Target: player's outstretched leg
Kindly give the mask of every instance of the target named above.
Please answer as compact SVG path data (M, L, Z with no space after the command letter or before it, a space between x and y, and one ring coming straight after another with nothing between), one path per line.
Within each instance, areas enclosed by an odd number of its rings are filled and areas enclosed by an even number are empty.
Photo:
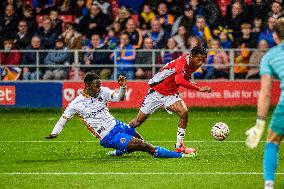
M123 151L119 149L115 149L115 150L107 152L107 155L112 156L120 156L127 153L131 153L134 151L128 151L130 150L124 151ZM143 140L143 137L135 130L136 133L132 136L138 139Z
M180 118L178 125L177 137L176 146L175 144L176 152L190 153L195 152L195 149L193 148L187 148L184 144L185 133L188 121L188 111L186 105L183 100L178 100L180 101L177 101L168 107L166 108L169 109L171 111L175 112Z
M128 149L132 151L142 151L147 152L152 155L158 158L172 158L191 157L195 157L196 155L195 151L194 153L187 154L174 152L158 146L154 147L153 145L141 140L136 138L132 138L129 142L128 145Z

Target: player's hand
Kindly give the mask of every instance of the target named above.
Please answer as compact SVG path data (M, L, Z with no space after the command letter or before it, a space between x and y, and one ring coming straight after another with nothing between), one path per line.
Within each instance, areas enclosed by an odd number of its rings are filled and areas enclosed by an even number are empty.
M118 83L121 87L125 87L126 85L126 77L121 75L118 77Z
M199 92L206 92L211 93L211 87L207 86L203 86L205 87L201 87L199 90Z
M57 137L57 135L51 134L50 134L44 138L49 139L53 139Z
M265 127L265 120L263 120L257 119L256 121L256 125L248 130L246 132L247 137L246 139L246 143L247 147L252 149L257 147L257 146L259 142Z

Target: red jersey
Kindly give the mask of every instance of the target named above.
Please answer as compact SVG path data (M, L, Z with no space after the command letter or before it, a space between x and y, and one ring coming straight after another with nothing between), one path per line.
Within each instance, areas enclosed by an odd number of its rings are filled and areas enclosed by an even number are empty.
M190 83L191 74L197 70L197 68L195 68L191 65L189 60L190 58L189 53L184 53L183 55L167 64L156 74L155 74L153 78L149 80L148 84L149 84L151 88L163 95L166 96L176 94L178 93L178 88L181 86L186 88L195 90L199 90L199 87Z

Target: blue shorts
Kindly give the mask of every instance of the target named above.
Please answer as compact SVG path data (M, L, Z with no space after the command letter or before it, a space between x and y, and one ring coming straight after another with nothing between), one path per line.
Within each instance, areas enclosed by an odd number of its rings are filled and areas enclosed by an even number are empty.
M127 151L128 149L128 144L129 142L133 137L137 133L135 129L130 127L126 124L117 120L116 119L116 124L114 128L110 131L108 135L107 135L100 141L100 145L104 147L105 148L111 148L118 149L123 151Z
M282 94L278 103L273 113L272 118L270 124L270 126L271 130L281 136L284 136L284 95Z

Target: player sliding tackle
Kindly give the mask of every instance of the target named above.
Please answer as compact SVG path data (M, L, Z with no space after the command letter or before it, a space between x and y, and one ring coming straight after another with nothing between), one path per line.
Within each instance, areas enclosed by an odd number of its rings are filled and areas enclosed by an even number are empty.
M106 104L111 101L114 102L122 101L124 99L126 90L126 78L123 76L119 76L118 81L120 88L119 93L112 90L106 87L102 87L100 79L95 73L85 75L84 82L85 86L84 91L71 102L68 106L59 120L56 124L51 134L46 137L48 139L56 138L62 130L67 121L76 114L80 116L87 128L94 136L100 140L100 145L106 148L114 148L121 154L112 154L117 156L125 153L129 153L135 151L142 151L147 152L152 155L159 158L172 158L191 157L195 157L195 152L189 153L181 153L173 152L161 147L157 146L156 147L144 141L141 136L137 133L135 129L130 127L126 124L115 119L109 112Z
M269 50L263 57L261 61L260 67L261 83L260 93L258 98L257 113L256 125L248 130L246 133L247 137L246 141L246 145L250 148L256 148L259 142L265 127L266 121L266 117L269 109L270 103L271 90L272 84L273 76L275 76L281 80L281 96L277 105L273 113L268 134L266 141L264 155L263 160L264 182L265 180L264 187L266 189L274 189L275 172L277 167L278 161L278 154L280 142L282 141L284 134L284 92L283 94L284 86L284 22L284 18L280 18L277 22L274 28L275 32L280 39L281 43L275 47Z
M150 89L145 97L143 101L139 112L136 117L128 123L132 127L138 127L147 119L149 115L155 112L155 110L162 106L169 112L175 112L180 118L178 126L177 138L176 145L176 152L185 152L187 153L196 151L194 149L185 147L184 142L185 133L188 121L188 111L186 105L179 95L179 86L189 89L201 92L211 92L211 88L207 86L201 87L194 82L190 82L191 74L197 70L207 59L207 50L202 47L194 47L190 52L185 53L177 59L170 62L163 67L153 78L149 80Z

